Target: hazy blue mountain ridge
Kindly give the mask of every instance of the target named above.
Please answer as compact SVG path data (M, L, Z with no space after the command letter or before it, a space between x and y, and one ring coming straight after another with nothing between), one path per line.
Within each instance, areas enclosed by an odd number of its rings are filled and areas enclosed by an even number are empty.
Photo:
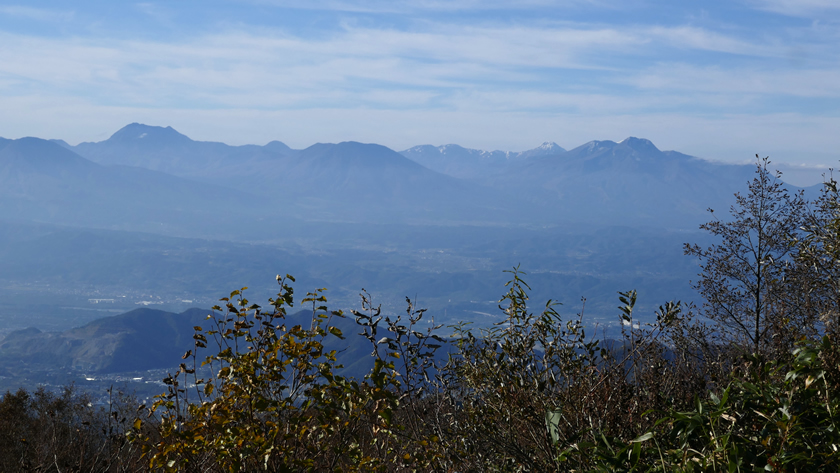
M383 146L350 142L334 144L315 144L303 150L292 150L277 140L262 147L253 145L232 147L219 143L194 141L172 129L133 124L120 130L107 140L97 143L82 143L73 149L99 163L131 164L221 186L237 188L260 195L276 209L265 216L290 215L307 219L348 221L475 222L509 222L524 221L511 213L512 205L496 192L479 184L464 182L428 169Z
M691 229L707 218L707 209L728 210L733 193L746 190L755 170L754 164L740 165L711 162L675 151L660 151L650 140L630 137L620 142L593 141L567 151L552 143L545 143L539 148L518 153L490 152L466 149L456 145L435 146L427 145L413 147L400 153L424 165L454 177L461 177L516 197L517 211L527 215L530 221L537 224L601 225L606 224L659 226ZM819 186L806 190L812 196ZM793 192L799 188L788 186Z
M248 188L254 186L236 180L256 175L287 159L296 152L277 140L263 146L252 145L232 146L218 142L195 141L171 128L132 123L115 132L109 139L99 142L83 142L72 148L79 154L99 164L118 164L140 167L183 177L206 181L219 185Z
M446 222L461 223L516 221L505 217L505 211L511 208L508 202L493 189L438 173L420 165L384 146L351 142L344 142L336 144L316 144L299 152L293 165L276 180L299 196L309 195L308 205L320 204L337 209L336 220L352 217L359 221L372 216L378 221Z
M648 225L690 229L706 219L706 208L728 208L732 193L745 190L755 166L714 163L672 151L662 152L649 140L629 137L621 142L593 141L566 152L551 141L526 152L483 152L454 145L414 147L399 153L380 145L351 142L316 144L302 150L293 150L277 140L266 145L229 146L223 143L195 141L169 127L154 127L133 123L99 143L82 143L72 149L97 162L110 164L106 173L56 143L32 138L4 144L8 169L0 178L6 210L0 218L24 218L29 213L41 221L65 223L74 219L91 223L90 215L123 211L147 221L150 232L159 209L164 230L175 220L190 220L198 235L205 235L222 215L238 214L239 222L270 232L280 229L271 224L284 216L319 221L471 225ZM47 148L53 155L55 170L36 166ZM121 196L132 191L137 196L129 206ZM8 171L11 162L18 162L14 177ZM216 187L201 190L197 180ZM63 202L75 211L62 211ZM231 187L246 193L232 193Z
M554 221L570 220L591 223L612 222L618 224L634 224L692 228L707 218L706 208L728 208L732 201L732 193L745 190L755 171L755 165L730 165L713 163L679 153L659 151L649 140L630 137L619 143L611 141L593 141L556 156L532 158L504 175L492 179L493 185L530 189L535 204L555 202L545 210Z
M416 146L400 152L404 156L415 161L428 168L457 178L474 179L486 177L502 173L507 169L514 166L525 159L559 154L566 151L554 142L545 142L537 148L521 152L501 151L488 151L466 148L453 144L440 146L424 145Z
M236 211L257 215L265 208L259 200L241 191L221 188L138 167L122 166L102 166L86 159L54 142L35 138L23 138L4 142L0 153L0 218L29 220L73 225L183 233L192 225L203 225L220 214Z

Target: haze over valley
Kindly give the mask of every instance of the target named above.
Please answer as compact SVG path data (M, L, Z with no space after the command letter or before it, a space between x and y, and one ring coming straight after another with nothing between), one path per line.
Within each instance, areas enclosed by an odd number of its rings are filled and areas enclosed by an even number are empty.
M276 140L264 145L230 146L220 142L195 141L171 128L133 123L103 141L71 145L63 141L28 138L0 140L0 297L0 337L0 357L16 367L28 359L40 366L83 368L95 373L166 368L163 355L133 356L131 347L154 346L183 337L186 329L155 322L137 332L142 316L173 317L182 312L199 318L229 291L247 286L250 300L263 303L276 292L275 275L290 273L297 278L296 288L302 292L325 286L331 309L357 309L362 288L390 315L404 311L407 296L445 325L466 321L486 327L503 317L496 305L509 270L518 265L527 275L535 304L552 298L561 303L560 312L570 317L583 310L589 326L606 334L617 330L617 291L638 289L640 320L652 317L654 308L669 300L695 300L689 282L697 273L696 261L682 255L682 244L708 241L696 226L710 218L706 208L725 210L752 177L756 166L717 163L658 148L647 139L630 137L620 142L594 140L567 151L551 141L522 152L481 151L453 145L420 145L398 152L380 145L346 142L293 149ZM79 329L111 319L108 332ZM20 377L7 372L7 379L21 382ZM152 311L122 314L140 308Z

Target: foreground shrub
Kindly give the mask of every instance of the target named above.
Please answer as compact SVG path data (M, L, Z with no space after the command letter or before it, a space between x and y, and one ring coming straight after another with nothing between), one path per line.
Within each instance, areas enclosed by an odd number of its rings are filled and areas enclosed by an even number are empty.
M328 338L345 336L330 322L345 315L340 311L328 312L322 290L307 294L303 301L312 305L310 326L286 326L286 310L293 305L293 290L285 278L278 278L281 289L269 312L251 303L235 290L208 319L209 328L196 327L195 347L186 353L180 371L167 377L168 393L158 397L149 414L160 419L158 437L135 435L134 440L142 445L153 470L176 471L375 471L401 466L431 467L435 454L422 452L430 441L406 437L394 420L402 398L401 385L393 362L377 357L369 374L362 380L348 379L335 373L340 367L336 351L324 348ZM199 364L197 355L209 346L211 352Z
M404 316L386 317L363 296L363 308L348 319L341 311L328 311L322 289L306 295L303 302L312 306L306 321L286 315L294 301L291 277L278 279L282 290L265 311L235 290L194 334L194 346L186 352L179 369L164 380L169 389L135 419L132 399L115 397L108 410L93 405L89 397L69 389L57 395L46 391L7 393L0 402L0 470L7 471L587 471L836 471L839 467L840 432L838 428L840 353L832 333L818 340L801 339L793 352L774 360L729 346L713 345L678 302L662 305L653 324L641 324L634 319L635 292L621 292L619 318L625 330L617 341L586 337L581 314L564 321L551 301L532 313L523 274L515 268L500 306L507 318L491 328L471 330L460 324L448 341L434 332L440 325L417 331L424 313L410 302ZM370 371L360 380L341 375L343 352L331 347L346 336L338 326L351 327L358 342L370 344Z
M152 469L168 471L447 471L541 471L594 468L606 453L591 448L606 439L629 439L647 431L656 419L649 409L687 405L685 388L702 382L702 376L687 376L685 358L667 356L663 341L680 316L680 304L669 303L661 309L657 322L644 327L633 320L634 292L623 293L622 321L627 327L622 340L605 342L586 337L580 315L564 323L550 300L537 315L528 310L528 287L517 268L513 270L508 292L499 303L507 319L494 327L474 332L463 326L455 327L455 337L448 342L435 333L434 325L423 333L415 329L424 314L410 302L405 317L383 317L363 293L363 310L353 312L356 326L372 349L371 370L361 381L340 376L340 353L328 348L331 341L345 336L335 323L346 314L326 309L323 289L306 295L302 302L312 304L308 324L287 325L287 310L294 302L291 276L278 279L282 289L268 311L251 303L237 290L208 319L208 328L196 327L194 347L185 354L179 371L164 379L169 388L150 408L149 417L158 430L148 434L134 433L133 440L142 446ZM437 349L448 350L448 359L435 358ZM134 427L141 429L150 421L139 418Z
M695 408L687 411L668 411L656 424L653 430L628 443L622 443L607 451L597 446L592 449L603 463L617 469L641 471L780 471L838 471L840 467L840 421L838 387L829 382L826 371L838 369L831 361L837 356L836 342L827 336L818 342L804 340L794 352L792 363L788 366L752 358L752 362L756 368L748 379L736 379L719 395L711 392L706 400L697 399Z
M442 427L446 435L446 457L452 471L583 471L600 466L599 456L611 457L610 450L601 451L597 447L610 439L631 439L651 428L656 419L649 410L682 406L692 399L697 386L706 387L701 375L685 357L674 356L675 349L687 349L679 344L668 350L664 342L670 339L671 327L680 322L680 303L669 303L660 308L656 323L641 325L632 317L637 295L633 290L622 294L620 319L625 329L620 340L600 340L586 336L581 314L564 322L550 300L536 314L528 308L528 286L518 269L513 269L508 293L499 302L507 318L490 329L481 329L475 333L461 326L457 327L455 343L456 348L443 370L441 386L452 408Z
M108 408L93 405L91 396L78 392L72 385L57 393L40 388L32 393L22 389L14 393L6 392L0 400L0 471L6 472L25 471L50 472L73 471L96 472L131 472L145 469L140 459L140 450L128 443L125 434L129 429L129 423L134 414L135 399L116 393L109 397Z

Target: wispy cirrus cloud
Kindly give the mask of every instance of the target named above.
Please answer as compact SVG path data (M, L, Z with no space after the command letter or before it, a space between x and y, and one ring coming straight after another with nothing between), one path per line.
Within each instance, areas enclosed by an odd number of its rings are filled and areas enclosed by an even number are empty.
M0 136L23 125L53 127L74 108L95 124L138 121L169 124L194 137L235 142L286 139L293 133L298 146L317 141L356 139L381 142L398 148L428 141L517 150L550 139L571 147L586 139L645 136L665 146L696 154L720 154L721 149L689 139L694 130L715 135L714 142L743 151L734 140L759 137L758 122L779 141L787 128L814 140L805 144L815 151L840 147L840 140L816 135L835 126L840 102L840 33L823 22L763 13L786 3L782 0L753 3L749 15L722 22L714 19L730 11L729 3L713 1L704 5L709 11L680 11L655 0L633 2L540 0L518 2L337 0L294 3L277 0L210 4L200 12L183 4L148 1L124 7L123 15L105 18L89 8L75 17L52 17L71 32L58 34L3 27L2 15L37 16L44 12L0 8L0 110ZM771 17L776 26L768 32L753 13ZM238 122L219 125L210 122L226 117Z
M772 44L762 43L694 26L683 25L670 27L655 26L646 28L642 27L637 30L639 36L645 38L649 41L668 47L682 48L691 50L708 51L749 56L778 56L778 47Z
M743 67L725 68L718 66L702 67L684 64L660 64L628 78L628 82L641 89L695 93L759 97L776 96L786 96L816 98L840 98L840 68L826 69L777 70L761 67L747 68Z
M580 58L588 51L609 50L641 42L638 38L612 30L564 31L518 28L472 29L454 32L412 32L354 28L320 41L282 35L259 36L242 32L212 35L177 44L146 41L115 41L106 46L82 40L38 38L7 34L0 37L10 47L0 50L0 75L50 86L53 90L104 86L111 98L121 91L132 96L140 92L152 101L163 99L168 90L184 88L187 96L222 99L231 92L241 101L246 93L254 97L250 102L264 104L271 91L323 94L324 90L346 90L353 93L360 87L372 89L405 88L455 88L481 80L496 83L529 83L537 78L529 69L536 68L588 69L602 67ZM174 94L184 98L180 89Z
M114 41L106 45L95 41L56 39L7 34L0 37L9 47L0 51L0 75L46 84L56 89L107 86L108 96L114 98L121 90L130 95L142 95L160 101L173 88L187 88L186 97L223 100L228 93L242 101L247 94L255 98L249 102L266 104L272 90L284 90L283 96L291 96L288 92L322 94L325 89L355 91L360 87L373 89L418 88L456 89L482 82L487 88L530 85L542 88L546 78L567 70L566 84L572 83L572 71L600 71L602 75L627 74L610 59L614 55L644 57L653 42L659 47L711 50L742 54L771 54L762 47L695 28L633 28L529 27L525 26L453 28L446 24L419 31L349 27L327 38L313 40L280 33L258 34L238 31L209 35L182 42ZM183 91L175 90L173 95L183 97ZM640 81L641 86L652 81L648 78Z

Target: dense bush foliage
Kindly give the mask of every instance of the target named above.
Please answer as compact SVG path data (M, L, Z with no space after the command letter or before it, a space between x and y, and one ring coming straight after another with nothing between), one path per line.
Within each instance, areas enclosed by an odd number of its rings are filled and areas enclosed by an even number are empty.
M77 392L71 385L58 394L41 389L31 392L20 390L14 393L7 392L0 401L0 472L52 472L73 471L96 472L126 472L139 471L147 462L141 459L141 450L127 440L126 434L132 427L137 405L133 399L118 392L109 391L109 407L94 406L89 395Z
M767 169L768 161L760 161L749 195L737 197L731 219L704 226L722 240L711 248L686 247L702 263L698 288L706 299L701 308L670 301L659 308L654 323L640 323L635 315L636 291L619 292L621 337L603 340L587 332L582 313L564 319L551 300L534 311L524 273L515 267L499 306L506 318L492 328L450 327L449 338L409 301L405 315L385 317L363 292L360 312L329 311L323 288L301 299L312 314L305 323L293 322L287 312L295 303L292 276L278 277L280 292L265 309L249 301L242 290L232 292L199 327L179 369L164 380L169 389L134 417L123 408L100 411L76 393L7 393L0 404L0 445L3 471L657 471L838 471L840 460L840 349L838 345L838 286L840 210L837 186L832 180L814 203L787 194ZM360 380L342 375L343 352L330 347L347 336L371 346L370 371Z

